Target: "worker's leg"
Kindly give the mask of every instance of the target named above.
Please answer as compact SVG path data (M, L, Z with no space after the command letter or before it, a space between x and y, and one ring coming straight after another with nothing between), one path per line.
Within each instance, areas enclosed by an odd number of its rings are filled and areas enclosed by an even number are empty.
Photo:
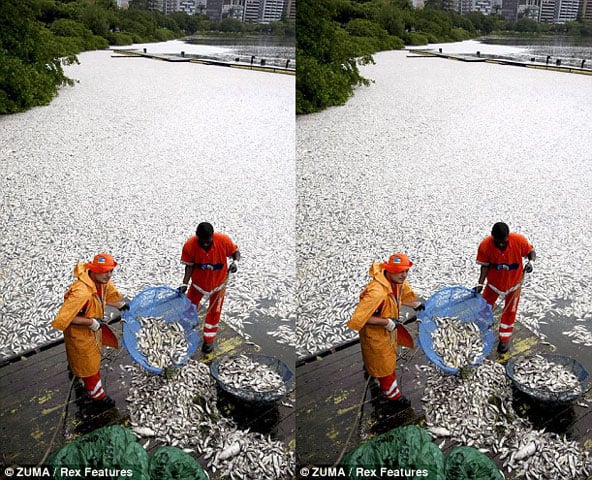
M487 285L484 289L482 295L486 302L493 307L499 295L494 291Z
M87 377L82 378L87 395L93 400L101 400L107 396L103 388L100 373L99 371L97 374Z
M517 310L520 298L521 289L519 289L507 294L505 298L504 310L503 311L500 320L499 337L500 343L507 343L510 341L513 331L513 326L516 318Z
M196 310L198 308L201 301L203 297L203 294L198 291L197 289L192 286L190 286L187 292L187 296L192 303L196 306Z
M224 288L223 290L216 292L211 295L207 314L205 319L204 328L204 342L211 344L214 342L217 332L223 304L225 296Z
M401 397L401 393L399 389L397 380L395 372L393 374L383 377L378 378L380 385L381 390L383 394L387 399L392 400L397 400Z

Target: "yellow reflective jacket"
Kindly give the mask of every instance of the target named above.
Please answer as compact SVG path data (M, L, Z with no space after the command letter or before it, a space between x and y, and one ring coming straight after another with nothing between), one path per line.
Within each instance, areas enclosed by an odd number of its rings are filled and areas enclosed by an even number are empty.
M86 262L79 262L74 269L73 273L76 279L65 294L63 304L51 325L55 328L64 332L64 338L67 357L72 373L79 377L87 377L98 373L100 369L100 359L102 343L101 330L94 332L87 326L70 324L76 316L101 319L104 317L104 311L106 303L113 303L121 300L121 295L110 280L105 286L96 285L89 275ZM97 293L97 288L103 288L102 300Z
M396 364L396 334L388 332L383 326L369 325L365 323L374 315L384 318L398 318L400 304L413 302L417 297L407 281L396 287L396 299L393 292L391 284L385 276L381 262L376 262L370 267L369 274L372 278L360 295L360 301L347 325L351 329L359 331L361 348L363 359L367 372L375 378L387 376L395 372Z

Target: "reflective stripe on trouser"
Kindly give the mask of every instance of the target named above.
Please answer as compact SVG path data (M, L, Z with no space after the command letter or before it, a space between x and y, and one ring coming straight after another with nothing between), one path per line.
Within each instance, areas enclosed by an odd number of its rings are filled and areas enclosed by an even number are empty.
M103 388L100 375L100 372L96 374L88 377L82 378L87 395L93 400L100 400L102 399L107 395Z
M392 374L384 377L378 378L381 390L383 394L387 399L391 400L395 400L402 396L398 386L397 378L395 373Z
M214 342L217 332L223 304L225 296L225 290L223 289L212 293L209 297L209 304L204 324L203 336L206 343L210 343ZM203 298L203 294L192 287L188 293L188 297L197 307Z
M513 332L513 328L516 317L518 305L519 303L521 290L517 289L509 292L505 295L504 302L504 308L500 319L499 336L500 342L505 343L509 342ZM486 286L483 292L483 296L487 303L493 306L498 297L498 293Z

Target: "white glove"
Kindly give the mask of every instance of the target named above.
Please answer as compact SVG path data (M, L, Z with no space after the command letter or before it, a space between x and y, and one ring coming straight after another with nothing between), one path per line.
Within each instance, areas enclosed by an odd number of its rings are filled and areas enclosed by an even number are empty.
M394 331L396 328L396 324L392 319L388 319L388 323L385 325L385 329L390 332Z
M92 320L92 324L90 325L90 329L95 332L99 330L101 328L101 324L97 319L93 318Z

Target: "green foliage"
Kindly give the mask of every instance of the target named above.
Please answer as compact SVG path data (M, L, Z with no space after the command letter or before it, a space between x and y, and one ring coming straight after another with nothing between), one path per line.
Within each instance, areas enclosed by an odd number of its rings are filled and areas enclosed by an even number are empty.
M35 106L46 105L56 94L60 86L73 83L64 74L62 65L76 61L71 49L65 48L38 19L42 16L42 2L38 0L4 0L0 13L0 114L19 112Z
M410 32L404 36L405 43L413 46L417 46L428 45L429 41L428 35L422 33Z

